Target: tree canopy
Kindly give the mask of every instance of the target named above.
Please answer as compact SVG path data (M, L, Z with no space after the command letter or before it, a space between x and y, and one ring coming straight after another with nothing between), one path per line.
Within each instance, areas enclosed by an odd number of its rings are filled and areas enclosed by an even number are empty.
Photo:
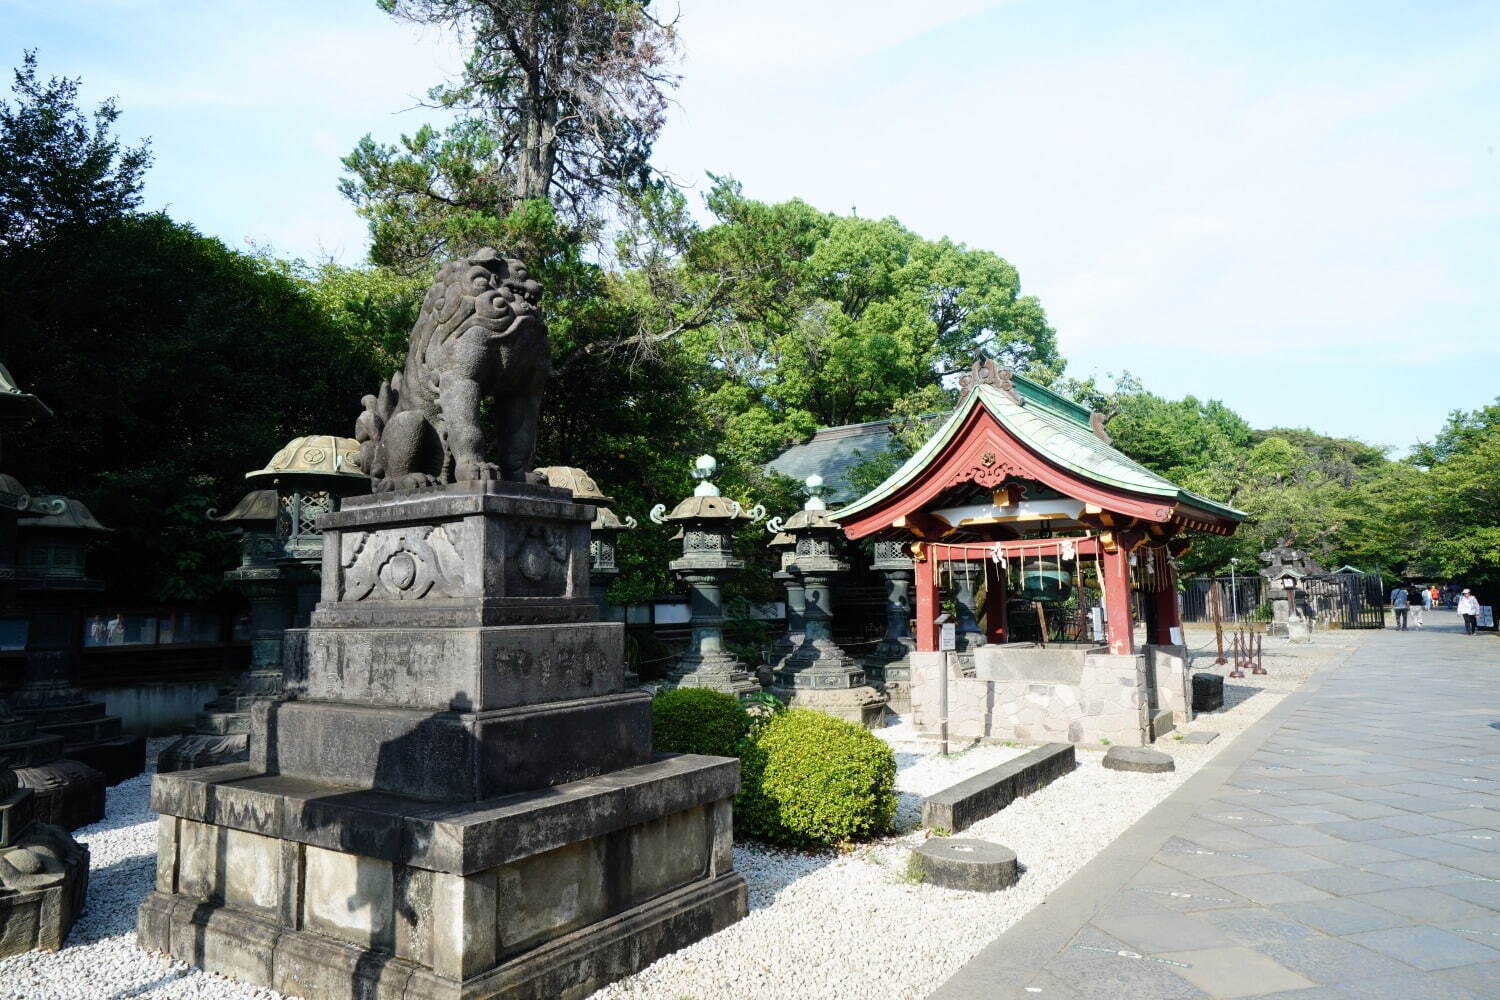
M124 214L139 206L142 175L152 161L148 142L124 148L112 130L120 113L113 98L101 102L89 117L77 106L79 80L53 76L45 85L38 79L36 50L25 51L22 65L14 71L14 103L0 100L0 252L11 252L41 243L64 229L101 222Z

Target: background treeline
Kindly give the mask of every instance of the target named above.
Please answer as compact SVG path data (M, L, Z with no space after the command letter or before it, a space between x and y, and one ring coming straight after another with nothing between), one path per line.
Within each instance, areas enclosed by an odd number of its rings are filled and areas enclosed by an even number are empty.
M1022 293L1016 268L994 253L917 235L894 220L828 213L797 200L772 205L749 198L732 178L709 176L696 212L687 193L650 169L650 152L674 78L675 34L639 3L565 3L386 2L393 15L454 25L475 47L462 77L433 89L432 101L459 116L386 145L367 137L345 158L342 189L372 229L370 260L358 268L235 251L166 215L138 211L151 151L119 144L114 103L81 109L76 80L41 77L29 52L0 111L0 360L57 415L8 434L2 468L32 487L81 497L116 534L101 544L94 573L142 599L203 597L217 590L234 546L204 515L231 505L244 490L243 477L294 435L351 432L360 397L397 366L429 276L448 257L487 244L521 255L544 284L555 366L537 463L583 466L644 525L623 537L616 601L640 600L673 587L665 566L677 545L642 515L688 494L693 455L718 455L724 493L784 514L800 503L799 485L760 471L767 460L821 426L898 417L896 453L870 457L861 474L877 478L919 434L924 417L952 405L951 377L982 351L1105 412L1116 445L1156 471L1250 512L1258 522L1235 539L1205 541L1188 556L1188 572L1212 571L1286 537L1330 562L1481 580L1500 567L1500 406L1460 414L1409 459L1392 462L1381 448L1301 430L1255 430L1221 403L1159 398L1127 375L1107 386L1069 379L1041 304ZM740 540L744 555L769 570L764 531L750 526ZM747 572L738 584L744 597L771 596L769 574ZM543 65L523 57L541 37L568 57ZM510 30L487 31L504 14Z

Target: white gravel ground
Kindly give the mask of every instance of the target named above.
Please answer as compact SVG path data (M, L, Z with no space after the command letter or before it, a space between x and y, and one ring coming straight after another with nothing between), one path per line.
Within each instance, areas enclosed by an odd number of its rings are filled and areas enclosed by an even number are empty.
M916 829L922 796L1025 752L1028 747L980 746L944 758L904 725L880 731L898 753L898 835L844 854L809 854L742 845L735 848L736 865L750 885L750 917L596 994L596 1000L685 1000L777 997L875 1000L924 996L944 978L1039 902L1321 665L1359 641L1358 634L1329 633L1300 648L1272 641L1266 645L1268 676L1226 682L1226 708L1185 728L1220 732L1212 745L1188 745L1166 738L1157 745L1177 758L1178 771L1164 775L1122 774L1099 767L1100 750L1078 750L1080 769L962 834L1001 842L1017 851L1025 871L1017 887L992 895L969 894L909 883L903 878L908 852L926 834ZM148 809L149 773L110 789L106 820L74 832L92 851L88 905L62 952L28 954L0 960L0 997L29 1000L191 1000L279 1000L281 995L204 973L138 949L134 943L135 910L154 879L155 817ZM1213 669L1212 637L1190 630L1188 641L1198 647L1194 670ZM165 741L150 741L147 760L153 760Z
M0 997L29 1000L121 1000L139 998L154 1000L272 1000L281 994L237 983L145 952L135 946L136 909L154 882L156 847L156 816L148 806L150 777L149 772L107 790L106 819L73 832L76 839L90 847L91 863L86 909L75 924L64 948L57 953L33 952L0 960ZM170 740L148 740L147 761L153 769L156 756Z
M597 992L592 1000L756 1000L760 998L836 1000L905 1000L926 995L1002 931L1011 926L1328 660L1345 655L1361 636L1327 632L1305 647L1270 641L1265 645L1267 676L1227 680L1225 710L1201 717L1182 731L1208 730L1222 734L1211 745L1192 745L1166 737L1156 745L1176 758L1177 771L1161 775L1130 774L1101 768L1102 749L1078 749L1079 769L961 834L1002 843L1016 851L1025 871L1017 886L997 894L971 894L907 882L904 875L908 855L926 834L918 829L844 854L805 854L744 845L735 847L735 863L750 885L750 916L728 929L662 959L635 976ZM916 756L909 726L882 731L898 750L898 789L903 792L897 827L914 820L921 796L1026 751L1025 747L979 747L950 759ZM1192 669L1227 672L1215 666L1211 631L1205 656L1199 648ZM1204 636L1190 631L1189 643L1202 648Z

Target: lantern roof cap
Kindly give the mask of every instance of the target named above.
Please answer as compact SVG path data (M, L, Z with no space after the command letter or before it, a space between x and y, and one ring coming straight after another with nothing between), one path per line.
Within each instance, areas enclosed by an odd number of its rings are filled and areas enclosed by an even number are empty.
M662 520L671 521L704 520L753 520L753 516L749 513L734 499L715 494L707 495L696 493L685 498L669 513Z
M329 435L311 435L292 439L273 456L264 468L245 474L246 481L258 487L284 479L293 482L304 479L352 486L358 479L368 483L368 476L358 467L359 445L354 439Z
M35 395L21 390L16 382L4 365L0 363L0 416L28 417L37 416L52 416L52 411Z
M85 504L74 498L63 496L37 496L33 495L27 509L20 512L17 526L22 529L35 529L39 528L84 531L104 533L113 531L97 521Z
M231 522L238 523L259 522L274 523L279 510L277 494L273 488L248 491L227 514L221 515L210 515L210 519L221 522Z
M549 486L568 489L575 500L598 506L610 506L614 504L614 498L603 494L593 478L583 469L565 466L550 466L534 469L535 473L543 476Z

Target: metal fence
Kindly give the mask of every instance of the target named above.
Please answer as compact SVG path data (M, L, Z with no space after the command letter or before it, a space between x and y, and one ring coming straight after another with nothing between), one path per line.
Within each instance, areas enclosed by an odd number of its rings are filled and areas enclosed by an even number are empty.
M1234 623L1268 620L1270 616L1269 594L1266 580L1258 575L1217 576L1184 579L1181 595L1181 617L1184 622L1210 622L1212 617L1209 611L1208 595L1212 587L1219 586L1225 622Z
M1298 591L1299 612L1325 627L1331 626L1346 629L1376 629L1384 627L1384 601L1382 577L1377 573L1343 572L1304 577ZM1211 622L1208 594L1215 587L1219 587L1225 623L1269 622L1272 616L1272 601L1284 600L1284 592L1258 575L1189 578L1183 581L1181 615L1183 622Z

